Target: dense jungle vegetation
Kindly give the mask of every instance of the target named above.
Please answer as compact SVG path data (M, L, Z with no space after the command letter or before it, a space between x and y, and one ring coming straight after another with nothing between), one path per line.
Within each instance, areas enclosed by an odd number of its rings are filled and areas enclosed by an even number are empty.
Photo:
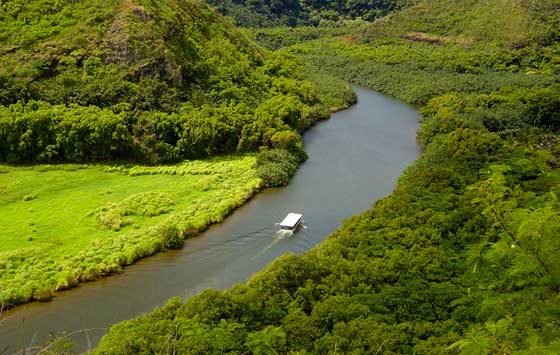
M227 153L242 153L267 148L286 150L299 160L304 158L299 133L319 119L328 118L329 112L321 102L314 84L305 80L297 60L287 55L266 52L210 7L198 0L173 0L158 2L149 0L91 1L10 0L0 5L0 162L13 163L78 162L108 160L130 160L147 163L166 163Z
M267 1L261 0L207 0L210 4L214 5L222 14L232 17L238 25L245 27L303 26L332 25L344 20L362 19L368 21L381 17L391 12L406 7L418 1L416 0L379 0L373 1L351 0L278 0Z
M285 255L246 282L226 291L209 290L185 301L175 299L149 314L113 326L97 350L97 354L150 353L278 353L491 354L560 354L560 206L557 195L560 191L559 159L560 99L560 49L559 38L560 4L559 0L527 1L422 0L419 4L369 25L366 29L350 37L318 39L281 50L298 56L318 73L320 69L422 106L423 119L417 138L426 151L401 177L393 193L361 215L348 219L338 231L306 255Z

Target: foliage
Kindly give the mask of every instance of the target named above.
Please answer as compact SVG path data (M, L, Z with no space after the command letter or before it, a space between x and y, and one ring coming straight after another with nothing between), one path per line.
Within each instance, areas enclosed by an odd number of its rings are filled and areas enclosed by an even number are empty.
M278 0L268 1L246 0L209 0L208 2L216 7L222 14L232 17L238 25L248 27L294 26L327 24L331 25L345 19L362 19L368 21L374 20L390 12L412 5L416 0L382 0L376 1L342 0L331 1L319 0Z
M294 45L300 43L327 37L332 37L345 35L349 35L361 28L368 22L356 21L352 21L336 26L321 26L317 27L311 26L289 27L259 28L254 28L246 30L249 35L258 43L264 47L273 50Z
M31 102L27 104L20 103L7 107L0 107L0 161L13 163L35 161L51 161L59 159L74 161L84 161L126 157L127 152L133 145L133 139L126 125L127 117L123 114L116 114L109 110L104 110L93 106L87 107L82 107L75 105L68 107L62 105L54 106L41 102Z
M420 42L397 38L377 39L366 45L336 38L326 38L289 47L289 51L299 56L304 61L328 73L389 94L410 103L422 105L432 98L452 92L461 93L491 93L504 87L546 87L558 82L559 67L558 62L560 46L545 47L541 49L527 48L513 50L481 46L469 48L454 44L443 44ZM433 84L436 76L438 85Z
M31 300L48 299L58 290L74 287L79 283L95 279L109 273L120 271L123 267L165 248L177 248L183 245L184 239L198 233L214 223L220 222L235 208L241 205L262 187L262 181L256 173L256 156L215 158L211 160L186 162L178 165L155 167L119 165L40 165L29 167L2 167L4 173L0 175L0 222L2 226L0 252L0 301L10 306ZM25 196L35 196L31 200Z
M257 158L257 173L267 187L275 187L284 186L288 184L291 178L295 173L299 164L298 158L284 149L279 148L279 149L266 150L260 153Z
M355 21L344 26L330 27L286 27L250 29L246 32L260 44L267 48L277 50L276 53L291 53L290 46L318 39L328 39L334 36L346 35L358 29L362 28L363 24ZM301 52L296 54L304 59L300 61L304 66L303 74L305 78L311 81L315 84L318 96L325 110L329 109L332 113L348 107L356 103L357 98L347 81L332 75L305 56L301 56ZM289 47L280 51L283 47Z
M422 108L423 117L429 117L419 130L419 139L422 144L427 145L439 134L451 132L459 128L485 128L491 132L499 132L526 129L533 126L549 129L559 130L557 109L560 92L560 85L554 85L544 88L537 87L525 88L517 88L507 87L489 94L472 94L468 95L448 94L430 100L427 105Z
M303 143L300 136L290 131L276 132L271 138L271 141L273 149L264 148L257 156L256 167L257 165L257 174L263 181L265 186L270 187L286 186L297 170L299 164L307 159L307 155L303 148Z

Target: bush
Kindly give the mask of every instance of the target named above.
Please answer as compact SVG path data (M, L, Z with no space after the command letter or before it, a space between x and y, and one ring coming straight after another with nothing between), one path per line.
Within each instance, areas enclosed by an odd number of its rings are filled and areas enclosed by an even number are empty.
M15 163L39 161L81 161L107 159L109 158L118 159L126 156L132 145L132 137L128 130L125 116L121 114L116 114L109 110L95 107L82 107L74 105L68 107L61 105L54 106L41 102L30 102L26 104L18 104L7 107L0 107L0 161Z
M257 174L263 180L265 187L278 187L287 185L295 173L300 161L297 156L284 149L272 149L270 150L265 150L259 153L257 157Z
M23 201L31 201L37 198L37 195L33 194L28 194L30 195L26 195L23 197Z
M157 233L161 235L162 240L165 247L169 249L177 249L181 248L184 244L184 237L181 236L176 226L164 226L160 227Z

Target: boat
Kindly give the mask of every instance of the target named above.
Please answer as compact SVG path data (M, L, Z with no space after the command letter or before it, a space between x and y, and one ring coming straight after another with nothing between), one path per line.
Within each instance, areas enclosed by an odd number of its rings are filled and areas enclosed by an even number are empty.
M285 219L281 222L277 224L284 230L296 231L303 223L303 215L301 214L294 213L290 213L284 218Z

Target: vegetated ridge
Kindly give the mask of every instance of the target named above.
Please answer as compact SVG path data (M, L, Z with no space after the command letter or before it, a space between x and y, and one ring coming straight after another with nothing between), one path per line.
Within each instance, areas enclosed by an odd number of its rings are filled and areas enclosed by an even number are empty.
M329 113L321 103L314 85L304 79L299 63L293 58L265 52L214 10L198 0L171 0L158 2L147 0L99 1L12 1L2 4L0 47L0 146L0 161L11 163L112 160L120 159L151 163L165 163L226 153L256 151L261 147L288 150L299 160L304 158L299 133L319 119L328 117Z
M287 49L317 68L422 106L423 121L417 137L424 148L423 156L404 172L394 192L363 214L349 219L329 239L304 255L286 254L247 282L226 291L209 290L185 301L173 299L165 306L144 316L114 325L96 350L98 354L174 352L205 353L281 353L488 354L555 354L560 352L560 259L556 256L560 247L559 162L560 96L560 50L557 34L559 1L460 1L424 0L414 7L381 20L352 37L321 39L296 45Z

